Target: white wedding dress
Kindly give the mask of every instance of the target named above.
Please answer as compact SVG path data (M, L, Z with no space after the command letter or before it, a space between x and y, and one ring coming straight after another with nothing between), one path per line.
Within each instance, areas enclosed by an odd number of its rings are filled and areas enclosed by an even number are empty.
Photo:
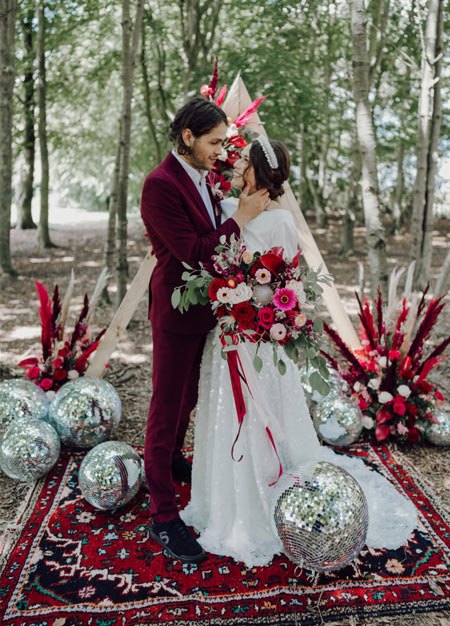
M257 352L263 361L262 370L257 375L252 363L255 347L251 344L239 345L239 354L253 394L253 399L242 384L247 411L235 451L235 458L243 457L239 463L232 459L231 450L238 428L238 423L227 363L221 355L218 327L207 337L201 366L198 403L195 420L195 436L191 496L190 502L180 514L183 520L200 533L199 542L210 553L229 556L251 567L267 565L276 553L282 553L282 545L272 526L271 507L273 487L268 486L278 477L279 462L265 430L266 424L270 427L284 470L307 478L311 476L318 461L325 460L343 467L356 478L365 492L369 505L369 525L367 546L394 548L406 543L417 522L416 509L386 479L368 468L361 459L344 457L320 445L311 420L296 365L279 349L288 369L282 377L274 366L272 345L263 343ZM281 209L270 209L251 221L241 232L248 249L264 251L274 246L283 246L286 256L293 257L298 249L297 234L291 213ZM228 198L222 204L225 219L235 211L237 200Z

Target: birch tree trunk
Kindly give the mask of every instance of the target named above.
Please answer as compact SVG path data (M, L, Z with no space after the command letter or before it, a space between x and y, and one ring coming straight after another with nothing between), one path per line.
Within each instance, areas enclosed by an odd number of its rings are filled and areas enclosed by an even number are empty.
M35 148L35 109L34 86L34 62L35 58L33 28L34 9L28 8L22 20L22 29L25 51L25 69L23 81L25 122L23 150L24 162L20 172L20 178L17 191L17 222L16 227L20 229L33 229L37 227L33 220L31 211L32 205L34 174Z
M45 52L45 0L40 0L38 10L38 26L37 47L38 69L38 96L39 110L38 127L41 167L40 204L40 212L38 232L38 241L40 246L44 248L54 247L50 239L48 220L49 200L49 167L46 118L46 75Z
M369 101L369 68L366 37L366 25L367 21L363 0L350 0L351 12L352 56L353 72L353 88L356 111L356 121L358 142L360 147L362 160L362 191L364 215L367 234L368 258L371 281L371 291L374 296L379 284L385 293L387 289L387 273L385 232L380 217L375 138Z
M118 255L117 272L117 305L118 307L126 292L128 271L127 250L127 201L131 128L131 109L137 50L141 31L141 25L143 14L144 0L137 0L135 20L133 28L131 22L129 0L122 0L122 38L123 46L122 69L123 94L122 111L120 129L121 140L118 191L117 222Z
M411 231L411 244L410 259L416 261L414 279L415 288L423 288L428 281L431 267L434 190L437 160L437 146L439 138L442 117L441 102L441 72L443 48L442 32L443 28L443 0L430 0L425 35L423 37L419 4L417 4L419 27L421 31L422 53L422 75L419 102L419 120L416 147L417 162L413 196L413 205Z
M157 130L153 119L151 103L151 97L148 74L146 51L146 24L143 19L142 24L142 32L141 53L140 57L142 74L145 109L145 114L148 122L151 138L155 148L155 157L158 162L162 161L162 153L160 144L158 138Z
M16 272L13 268L11 260L10 247L11 203L12 195L12 130L15 48L15 36L16 0L0 0L0 273L9 276L15 276Z
M102 293L102 301L107 304L111 303L108 290L108 284L110 279L114 274L114 268L116 248L116 231L118 199L118 192L120 169L121 141L121 129L119 124L118 142L116 150L115 165L112 180L112 188L108 205L108 222L103 261L107 271L107 276L104 289Z

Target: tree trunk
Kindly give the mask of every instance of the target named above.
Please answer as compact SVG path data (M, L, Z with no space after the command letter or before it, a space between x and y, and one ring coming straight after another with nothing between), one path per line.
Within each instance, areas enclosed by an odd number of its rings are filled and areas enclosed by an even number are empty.
M443 48L442 32L443 28L443 0L430 0L425 36L421 31L422 49L422 74L419 104L419 122L416 146L417 163L416 168L416 175L413 194L413 206L411 230L411 259L416 261L414 277L414 284L416 288L423 288L428 281L431 267L434 190L437 160L437 148L440 131L442 115L441 106L441 72ZM419 26L421 30L420 5L417 5L419 16Z
M148 75L146 52L146 25L143 20L142 25L142 34L141 53L140 57L142 74L145 109L145 114L148 122L151 138L155 148L155 153L156 161L159 162L162 160L162 156L161 147L158 138L157 130L153 118L151 104L151 99Z
M17 193L17 222L16 227L20 229L33 229L37 227L32 218L32 205L34 174L35 148L35 110L34 87L34 62L35 58L33 28L34 10L29 7L22 21L22 28L25 51L25 69L23 82L24 90L24 105L25 121L23 150L24 162L21 168L20 177Z
M50 239L48 220L49 202L49 167L46 118L46 77L45 54L45 0L40 0L38 11L38 29L37 46L38 68L38 92L39 114L38 130L40 151L41 167L40 204L40 212L38 232L38 241L40 246L44 248L54 247Z
M110 279L114 274L114 268L116 248L116 228L118 200L118 191L120 171L121 139L121 129L119 125L119 135L117 145L114 170L112 180L112 188L108 205L108 222L107 233L104 252L104 265L107 269L107 277L105 286L102 293L102 301L107 304L111 303L108 291L108 283Z
M404 191L404 142L402 125L398 140L397 161L397 176L396 185L393 196L393 209L391 227L391 234L397 233L401 224L402 216L402 202Z
M341 237L341 245L340 252L347 256L354 253L354 228L357 214L360 213L360 190L361 168L361 154L358 143L357 137L355 132L352 143L352 165L344 216L343 219L343 225Z
M10 243L11 207L12 191L12 129L15 49L15 36L16 0L0 0L0 272L5 275L12 276L16 274L11 262Z
M127 252L127 200L131 131L131 107L133 92L133 85L137 51L141 29L143 13L144 0L137 0L136 13L133 30L131 23L129 0L122 0L122 31L123 53L122 67L123 97L121 123L121 138L120 161L118 191L117 224L118 255L117 272L117 307L126 293L128 269Z
M356 121L358 142L361 150L362 164L362 193L365 222L367 234L368 258L371 277L371 291L374 296L379 284L385 293L387 288L386 242L384 228L380 220L379 193L377 170L375 140L369 101L369 69L366 38L366 17L363 0L351 0L351 23L352 45L353 87L356 110Z

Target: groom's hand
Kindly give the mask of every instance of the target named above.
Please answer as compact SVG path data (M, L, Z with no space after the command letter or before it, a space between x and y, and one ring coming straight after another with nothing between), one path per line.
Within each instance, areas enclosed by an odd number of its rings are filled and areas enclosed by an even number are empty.
M267 209L271 201L268 191L265 189L261 189L250 195L248 193L250 186L246 185L241 194L237 211L231 216L236 222L241 229L250 221Z

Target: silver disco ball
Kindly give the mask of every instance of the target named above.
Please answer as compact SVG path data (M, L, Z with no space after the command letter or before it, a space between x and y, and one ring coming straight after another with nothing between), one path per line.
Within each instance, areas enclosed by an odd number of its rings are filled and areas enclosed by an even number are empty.
M21 417L14 420L6 430L0 445L0 467L5 474L11 478L24 482L36 480L48 473L58 459L60 448L59 438L54 428L44 421L27 417Z
M70 447L83 448L91 448L98 444L111 438L120 421L121 411L121 401L113 386L106 381L98 378L81 377L62 386L50 403L49 416L48 420L55 428L59 434L62 443Z
M344 446L349 445L358 440L363 428L362 413L356 403L351 398L337 392L330 394L319 403L316 407L313 420L315 428L320 438L327 443L334 446Z
M364 493L356 480L346 471L327 462L319 462L310 481L302 482L296 475L284 474L275 488L273 512L276 529L286 554L296 565L318 572L329 572L343 568L357 556L365 543L368 526L368 506Z
M13 379L4 381L0 383L0 438L11 421L18 417L33 417L37 419L46 419L48 414L49 402L44 391L32 382L20 379Z
M436 410L433 412L433 416L438 423L433 423L430 421L426 428L425 433L428 440L434 444L440 446L445 446L450 445L450 413L440 410Z
M300 379L304 391L311 399L313 401L317 403L327 396L322 396L317 390L313 390L309 378L312 373L319 373L317 369L310 365L309 367L303 365L300 369ZM330 394L335 392L340 391L345 394L349 391L349 387L345 380L333 369L329 368L329 378L327 381L330 387L331 387Z
M99 509L106 510L120 507L128 503L138 492L143 482L143 463L140 457L130 445L117 441L109 441L98 445L87 454L81 464L79 472L79 485L83 496L90 504Z

